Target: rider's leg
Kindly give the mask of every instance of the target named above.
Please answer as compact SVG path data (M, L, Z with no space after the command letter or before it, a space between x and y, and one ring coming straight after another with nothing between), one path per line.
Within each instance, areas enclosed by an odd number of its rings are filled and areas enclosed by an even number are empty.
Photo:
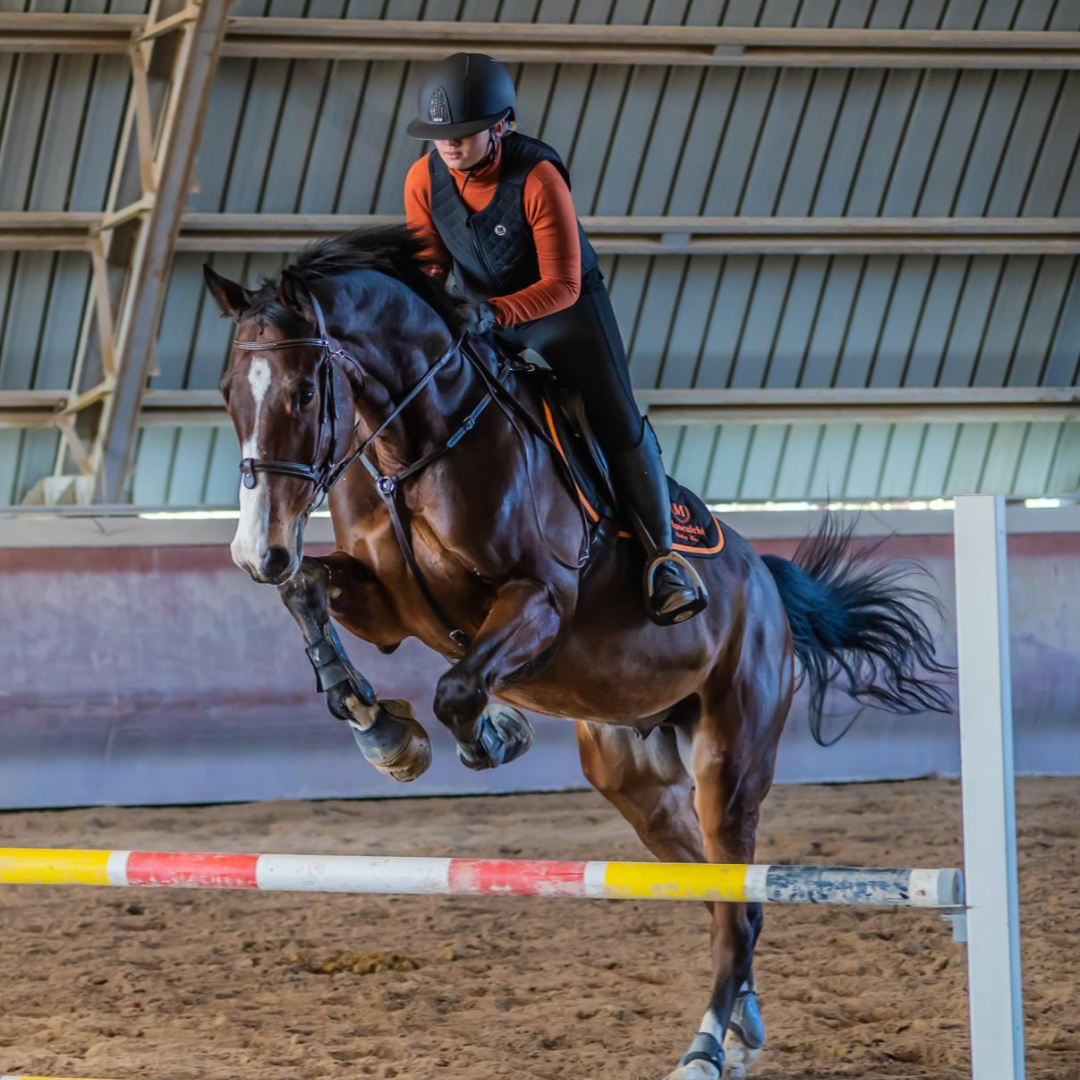
M670 499L658 442L639 412L633 396L625 350L611 303L599 271L587 273L579 300L569 308L512 331L506 337L515 346L524 345L540 353L558 377L576 386L582 393L591 424L611 464L613 478L649 556L645 576L646 609L653 620L665 624L689 618L707 605L707 592L691 565L672 552Z

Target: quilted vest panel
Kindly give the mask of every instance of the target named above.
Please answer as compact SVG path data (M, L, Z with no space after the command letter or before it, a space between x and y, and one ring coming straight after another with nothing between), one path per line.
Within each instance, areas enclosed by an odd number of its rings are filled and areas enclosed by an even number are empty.
M549 161L557 167L569 186L569 175L557 152L539 140L512 131L503 138L499 180L494 194L486 207L475 213L471 212L460 195L449 170L435 150L429 156L432 218L443 242L453 257L455 277L462 292L472 300L479 301L516 292L538 281L540 277L536 247L524 210L524 183L531 170L541 161ZM597 257L578 222L583 275L597 264Z

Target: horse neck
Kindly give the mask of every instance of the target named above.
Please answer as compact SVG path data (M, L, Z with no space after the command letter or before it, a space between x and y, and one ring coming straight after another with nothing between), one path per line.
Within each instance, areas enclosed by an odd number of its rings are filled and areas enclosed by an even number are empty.
M470 365L459 355L449 359L372 443L375 458L386 472L416 460L448 439L467 411L463 404L476 396L474 388L478 380ZM356 409L362 421L361 432L374 432L453 346L453 341L432 347L398 341L379 351L387 362L380 365L380 372L369 374L367 382L376 384L356 399Z

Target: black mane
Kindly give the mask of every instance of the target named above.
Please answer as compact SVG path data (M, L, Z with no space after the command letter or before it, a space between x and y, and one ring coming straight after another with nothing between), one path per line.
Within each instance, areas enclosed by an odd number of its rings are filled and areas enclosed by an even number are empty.
M463 301L454 297L442 285L423 270L420 257L426 243L408 226L396 224L385 226L364 226L341 235L311 243L302 248L288 268L306 282L363 269L378 271L396 279L409 288L436 311L455 334L461 330ZM294 318L278 301L279 274L264 278L247 315L263 315L276 324L282 324Z

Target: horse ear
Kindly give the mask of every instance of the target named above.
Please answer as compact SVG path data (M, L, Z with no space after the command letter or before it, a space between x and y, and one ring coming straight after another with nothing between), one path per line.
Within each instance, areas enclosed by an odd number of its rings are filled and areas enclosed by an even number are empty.
M316 320L308 288L298 276L288 268L281 272L278 290L278 299L281 305L298 316L309 325L314 325Z
M216 273L208 264L203 264L203 270L206 287L216 303L222 316L239 321L250 306L253 295L241 285Z

